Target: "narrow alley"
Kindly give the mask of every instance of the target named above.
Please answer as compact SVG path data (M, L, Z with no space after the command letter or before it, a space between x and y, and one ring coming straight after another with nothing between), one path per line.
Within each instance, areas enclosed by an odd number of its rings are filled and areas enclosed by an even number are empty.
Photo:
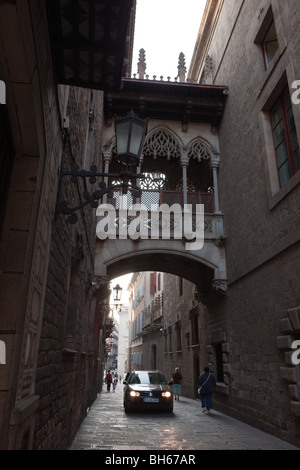
M294 446L277 438L239 421L214 410L211 415L202 414L200 401L183 397L179 401L175 401L173 414L165 413L135 413L125 414L123 406L123 385L119 384L114 392L107 392L104 387L83 422L71 446L71 450L95 450L108 451L109 455L114 455L110 452L132 451L132 456L139 451L170 450L172 455L179 451L214 450L299 450ZM191 455L191 451L181 455Z

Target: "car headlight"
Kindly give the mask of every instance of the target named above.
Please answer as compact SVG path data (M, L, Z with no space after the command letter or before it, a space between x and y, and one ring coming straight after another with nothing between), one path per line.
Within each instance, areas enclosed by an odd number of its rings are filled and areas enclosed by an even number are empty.
M167 392L162 392L162 396L168 398L170 398L172 394L171 393L170 391L165 391Z
M140 396L140 393L132 390L131 392L130 390L130 396L132 397L136 397Z

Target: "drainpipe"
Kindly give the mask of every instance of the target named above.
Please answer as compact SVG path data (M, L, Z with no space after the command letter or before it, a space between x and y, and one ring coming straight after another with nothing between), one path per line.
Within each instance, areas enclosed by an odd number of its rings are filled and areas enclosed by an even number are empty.
M184 205L187 204L187 173L188 161L189 161L186 153L185 151L181 158L182 173L183 183L183 203Z

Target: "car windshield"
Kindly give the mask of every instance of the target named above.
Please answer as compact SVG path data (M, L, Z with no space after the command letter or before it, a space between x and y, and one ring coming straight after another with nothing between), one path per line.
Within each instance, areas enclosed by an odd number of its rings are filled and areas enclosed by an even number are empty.
M166 380L164 376L160 373L156 372L141 372L137 373L132 373L129 379L128 384L157 384L166 385Z

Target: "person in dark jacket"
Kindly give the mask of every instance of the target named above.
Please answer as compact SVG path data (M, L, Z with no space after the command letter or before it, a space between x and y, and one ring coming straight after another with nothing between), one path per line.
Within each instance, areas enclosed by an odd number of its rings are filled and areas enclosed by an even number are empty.
M110 392L110 388L112 383L112 375L109 369L106 375L105 380L105 381L107 385L107 392Z
M201 374L198 380L198 393L199 393L202 405L202 411L207 413L210 414L212 395L215 390L216 386L216 380L213 374L210 373L208 367L204 367L204 373Z
M175 371L172 376L173 389L173 393L176 401L176 395L178 400L178 402L181 394L181 387L182 375L181 375L179 367L177 367L176 366Z

